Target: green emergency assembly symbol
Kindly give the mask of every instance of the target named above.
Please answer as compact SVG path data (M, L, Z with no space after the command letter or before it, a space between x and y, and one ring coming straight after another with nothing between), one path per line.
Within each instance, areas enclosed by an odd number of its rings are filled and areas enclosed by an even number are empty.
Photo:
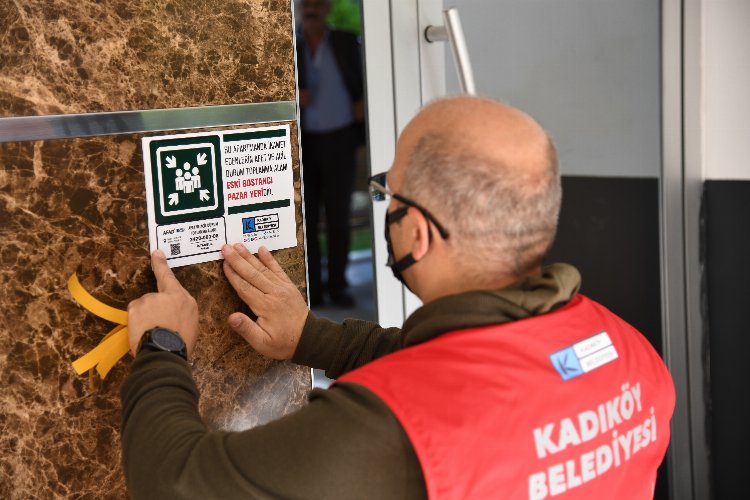
M219 136L203 136L197 137L159 140L151 142L152 174L156 224L166 224L180 221L202 219L224 214L220 162Z

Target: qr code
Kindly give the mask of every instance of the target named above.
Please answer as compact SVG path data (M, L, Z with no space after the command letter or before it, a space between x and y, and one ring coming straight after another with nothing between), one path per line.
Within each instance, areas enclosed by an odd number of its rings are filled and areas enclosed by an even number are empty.
M171 243L170 246L170 252L171 256L176 256L180 255L181 251L180 247L180 243Z

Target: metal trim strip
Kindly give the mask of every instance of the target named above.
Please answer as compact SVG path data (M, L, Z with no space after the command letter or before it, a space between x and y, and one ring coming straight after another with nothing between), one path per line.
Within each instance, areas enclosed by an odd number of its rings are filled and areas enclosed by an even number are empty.
M700 288L699 221L701 186L702 182L700 132L701 104L700 100L701 70L699 62L701 45L701 0L661 0L662 74L662 159L660 221L663 337L664 357L674 382L677 400L671 423L671 438L667 456L669 479L669 494L672 499L698 499L711 498L709 443L706 427L706 368L703 363L703 331Z
M281 121L295 121L297 108L295 101L277 101L279 102L239 104L163 109L92 113L14 117L0 117L0 142L15 142L84 137L133 133L139 133L247 124L256 124Z

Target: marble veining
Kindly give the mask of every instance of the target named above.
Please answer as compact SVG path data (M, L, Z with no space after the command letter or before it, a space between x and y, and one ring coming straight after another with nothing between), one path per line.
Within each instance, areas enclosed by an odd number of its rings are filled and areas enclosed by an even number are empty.
M89 313L71 299L65 281L75 271L85 289L104 302L123 309L129 301L156 287L149 267L144 180L140 141L142 133L77 139L0 143L0 464L0 498L126 498L120 462L120 412L119 389L131 362L129 355L117 364L104 381L96 375L76 375L70 363L94 347L114 325ZM291 0L168 0L164 1L14 0L0 3L0 121L5 117L150 109L295 100ZM201 339L194 354L194 374L202 396L200 406L208 429L240 430L264 423L301 407L310 386L310 372L306 368L261 357L224 324L228 314L244 307L225 279L218 261L177 269L175 273L201 306ZM298 246L274 254L302 292L305 284L297 127L291 123Z
M0 116L19 116L167 108L204 105L295 100L295 89L291 9L290 0L173 0L156 2L145 0L96 1L90 0L26 0L0 2Z
M0 498L61 497L92 498L124 498L126 494L120 466L119 426L120 422L119 387L127 373L132 358L122 359L103 382L96 376L77 376L69 363L93 348L113 325L90 314L74 302L66 288L66 280L75 270L83 286L100 300L123 309L130 300L156 288L149 265L144 184L140 134L88 138L0 144L0 291L0 427ZM310 383L309 369L259 356L224 324L228 314L244 307L228 284L218 261L175 269L177 276L201 306L201 337L194 356L194 374L202 394L201 410L208 428L240 430L264 423L302 406ZM291 124L298 247L274 252L291 279L304 291L305 277L296 125Z

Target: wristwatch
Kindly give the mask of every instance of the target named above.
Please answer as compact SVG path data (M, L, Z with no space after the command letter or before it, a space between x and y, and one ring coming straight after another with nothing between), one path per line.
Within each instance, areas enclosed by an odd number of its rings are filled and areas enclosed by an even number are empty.
M145 332L140 341L137 352L140 353L145 347L150 351L161 351L174 353L187 361L187 351L186 344L177 332L158 326Z

